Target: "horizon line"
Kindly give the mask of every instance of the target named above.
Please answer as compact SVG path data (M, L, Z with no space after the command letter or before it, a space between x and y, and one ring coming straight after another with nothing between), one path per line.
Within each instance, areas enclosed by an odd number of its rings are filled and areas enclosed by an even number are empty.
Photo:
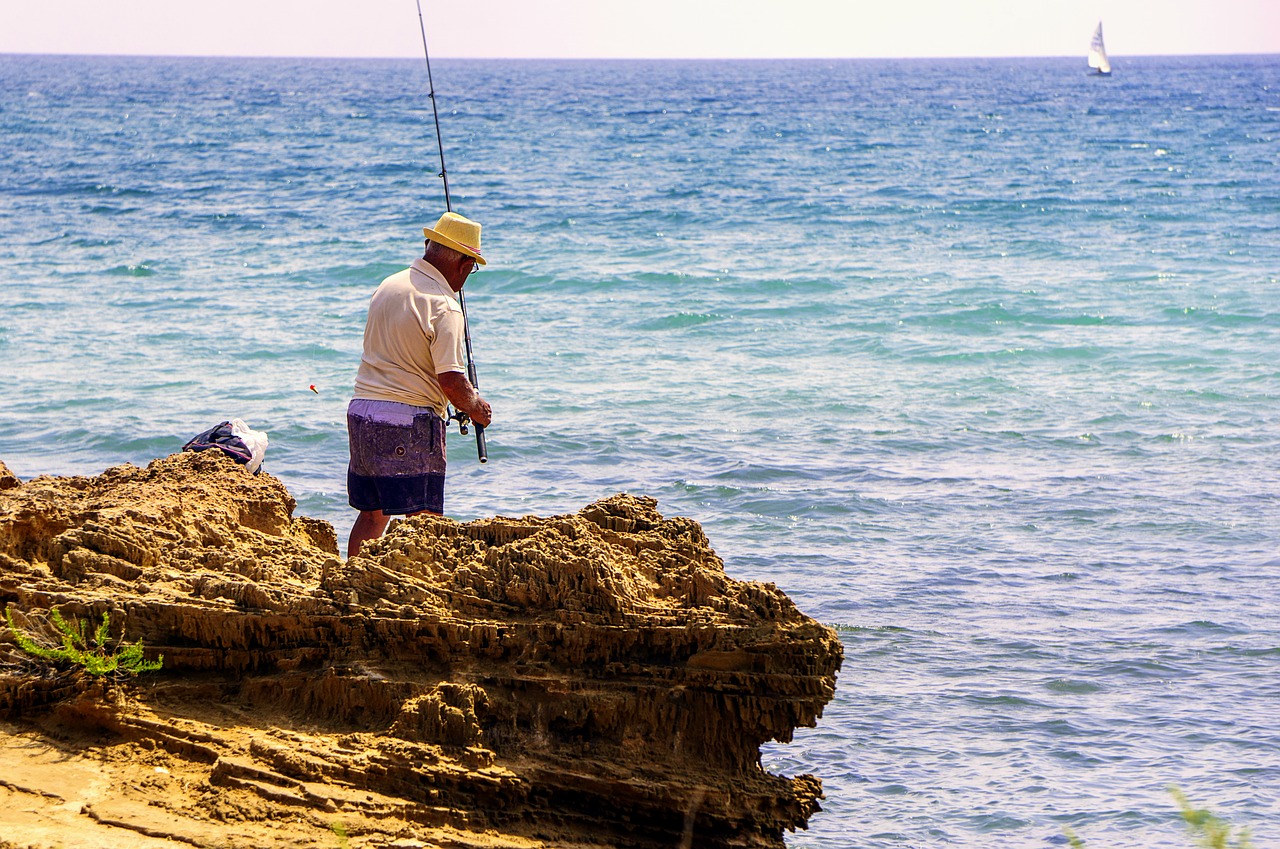
M925 61L949 59L996 60L1005 59L1046 59L1083 60L1085 53L1077 54L1049 54L967 55L955 54L924 56L622 56L441 56L439 60L456 61L558 61L562 62L591 61L653 62L678 61L705 62L726 61ZM224 59L312 59L332 61L420 61L422 56L374 56L295 54L268 55L264 54L208 53L169 54L159 53L115 53L0 51L0 57L38 56L56 58ZM1204 53L1131 53L1108 56L1111 60L1137 58L1279 57L1280 52L1208 52Z

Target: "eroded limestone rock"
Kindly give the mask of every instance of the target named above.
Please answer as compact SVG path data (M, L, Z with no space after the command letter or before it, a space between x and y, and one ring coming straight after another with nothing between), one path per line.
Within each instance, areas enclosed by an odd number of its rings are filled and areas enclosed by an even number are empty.
M129 830L153 840L202 845L320 845L338 820L355 846L394 845L395 839L456 846L781 847L783 831L804 826L822 795L817 778L771 776L759 767L759 746L813 724L832 695L842 650L834 632L800 613L777 587L732 580L695 521L661 516L653 499L618 494L567 516L484 519L463 524L432 516L400 521L358 557L343 563L329 524L292 515L296 503L276 478L253 475L213 452L173 455L141 469L122 465L93 478L38 478L0 492L0 600L27 631L49 635L48 611L95 620L108 611L117 630L164 657L164 671L123 686L43 671L0 637L0 811L9 810L5 792L46 808L44 823L65 814L67 763L93 765L97 794L60 842L110 846L95 829ZM44 847L39 827L0 815L0 833Z
M9 468L0 460L0 490L7 490L21 485L21 480L9 470Z

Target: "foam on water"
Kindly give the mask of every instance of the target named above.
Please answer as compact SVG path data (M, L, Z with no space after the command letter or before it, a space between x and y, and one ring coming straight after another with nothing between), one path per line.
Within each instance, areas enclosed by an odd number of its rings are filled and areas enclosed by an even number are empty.
M621 489L658 496L663 511L700 520L734 576L778 582L806 611L840 628L848 656L836 698L819 726L765 752L769 769L822 775L829 798L795 847L1065 845L1064 825L1098 846L1185 846L1166 785L1252 828L1257 846L1280 843L1280 664L1275 529L1280 526L1274 410L1280 391L1280 182L1275 177L1280 68L1271 58L1120 61L1111 80L1090 79L1070 60L867 62L440 62L437 79L455 206L483 221L490 266L467 287L481 383L496 410L485 468L455 434L446 506L453 517L562 513ZM347 534L345 412L372 286L411 260L442 205L424 75L416 62L0 57L0 264L0 457L19 474L89 474L124 461L144 463L230 415L270 432L267 469L285 480L303 513L331 520Z

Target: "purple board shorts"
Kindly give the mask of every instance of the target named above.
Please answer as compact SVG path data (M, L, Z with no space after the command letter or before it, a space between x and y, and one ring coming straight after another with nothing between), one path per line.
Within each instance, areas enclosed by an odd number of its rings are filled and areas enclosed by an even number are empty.
M381 511L387 514L404 514L426 511L442 514L446 466L445 443L445 422L430 408L389 401L354 399L349 404L347 413L350 453L348 476L349 503L353 508L363 511Z

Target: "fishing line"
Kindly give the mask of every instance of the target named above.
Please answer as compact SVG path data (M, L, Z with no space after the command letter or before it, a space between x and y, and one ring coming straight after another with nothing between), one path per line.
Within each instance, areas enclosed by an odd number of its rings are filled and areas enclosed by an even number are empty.
M431 101L441 168L439 175L442 179L447 211L452 212L451 200L436 97L431 69L424 21L421 6L421 0L415 0L417 8L429 86L429 97ZM478 382L463 291L459 290L457 293L464 322L464 338L469 381L478 392ZM478 423L474 423L479 463L487 463L487 446L484 434L485 428ZM459 410L455 415L459 423L460 432L465 435L468 428L466 414Z

